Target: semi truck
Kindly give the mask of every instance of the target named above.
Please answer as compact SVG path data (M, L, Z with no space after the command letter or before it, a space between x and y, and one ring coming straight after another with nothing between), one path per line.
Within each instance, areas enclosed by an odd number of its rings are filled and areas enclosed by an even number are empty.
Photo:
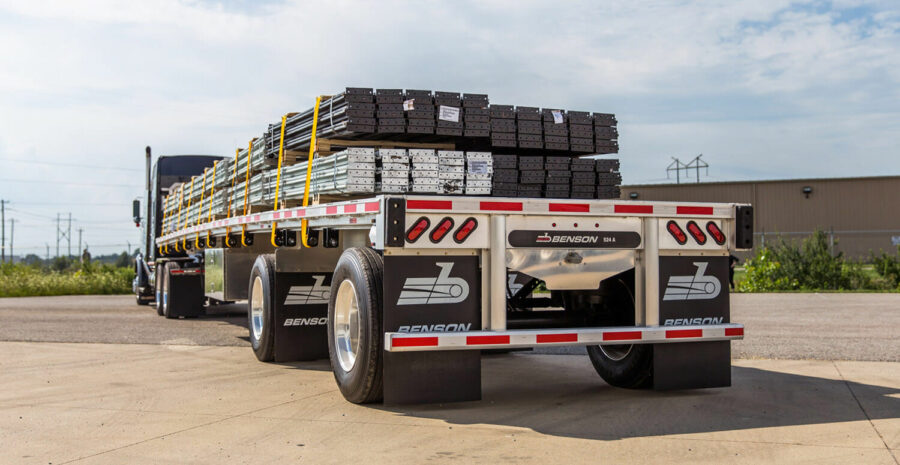
M246 301L250 344L255 355L262 363L329 359L340 392L349 402L423 403L481 399L481 351L584 345L598 375L611 386L638 389L688 389L730 386L730 342L744 337L744 327L730 320L728 282L730 252L752 247L753 207L742 204L593 199L512 198L454 195L385 194L220 218L169 232L161 232L162 200L168 186L201 173L222 157L204 156L161 156L153 166L148 146L146 208L135 202L135 220L144 226L144 245L138 258L134 289L138 305L153 302L166 318L199 317L207 305L229 301Z

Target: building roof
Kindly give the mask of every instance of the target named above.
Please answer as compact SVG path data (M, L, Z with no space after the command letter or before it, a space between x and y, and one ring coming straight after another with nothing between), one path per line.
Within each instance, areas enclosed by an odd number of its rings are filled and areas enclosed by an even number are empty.
M683 186L685 187L702 185L730 185L747 184L770 183L821 182L837 182L860 181L887 180L895 180L900 182L900 175L895 175L891 176L873 176L855 177L833 178L791 178L783 179L761 180L725 181L703 182L698 183L694 182L670 183L634 184L623 184L621 188L648 187L674 187Z

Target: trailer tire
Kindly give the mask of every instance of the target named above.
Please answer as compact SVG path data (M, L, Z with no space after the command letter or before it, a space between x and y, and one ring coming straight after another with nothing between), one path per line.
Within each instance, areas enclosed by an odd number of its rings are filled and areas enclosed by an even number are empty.
M644 389L652 387L652 370L653 348L652 344L634 344L626 345L587 346L587 351L590 359L597 373L611 386L629 389Z
M163 265L158 265L156 269L154 285L154 291L155 307L159 316L163 316L162 293L162 288L164 269Z
M333 372L340 390L345 399L354 403L366 403L382 401L383 395L383 338L382 325L383 257L372 249L355 247L345 250L338 261L332 280L328 311L327 328L329 354Z
M653 357L653 346L649 344L633 344L631 345L618 345L588 346L587 351L593 366L602 379L612 386L631 389L643 389L652 387ZM634 310L635 302L634 293L635 270L630 270L603 281L598 291L603 296L604 310L599 314L604 315L599 322L605 325L618 326L631 326L635 325Z
M275 259L274 254L258 255L250 274L248 294L248 322L251 346L258 360L264 362L274 361L275 341L274 314L275 292Z
M170 310L172 306L170 288L171 274L172 270L180 269L180 264L177 262L167 262L164 266L162 275L163 279L162 286L162 307L163 305L162 313L165 318L170 319L175 318L174 314Z

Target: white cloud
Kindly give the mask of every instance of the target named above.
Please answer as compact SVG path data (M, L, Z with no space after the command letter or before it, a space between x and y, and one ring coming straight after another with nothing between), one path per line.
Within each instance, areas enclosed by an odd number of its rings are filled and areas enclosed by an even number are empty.
M345 85L439 89L490 93L493 102L616 112L619 116L625 181L661 179L670 155L689 157L702 151L719 178L826 176L896 174L900 168L895 148L900 121L900 15L894 2L798 3L774 0L738 2L568 2L564 6L533 1L457 2L297 2L283 3L174 1L134 2L62 1L0 3L0 179L80 179L86 182L135 185L133 189L114 187L82 188L0 182L0 197L47 203L60 198L83 202L122 201L122 207L70 207L81 220L128 221L128 201L140 193L140 175L5 162L1 159L32 157L45 161L141 167L143 145L152 144L156 153L231 153L284 113L307 108L318 93L339 91ZM118 233L89 230L97 243L120 243ZM39 213L52 215L70 208L42 207ZM37 243L53 238L51 230Z

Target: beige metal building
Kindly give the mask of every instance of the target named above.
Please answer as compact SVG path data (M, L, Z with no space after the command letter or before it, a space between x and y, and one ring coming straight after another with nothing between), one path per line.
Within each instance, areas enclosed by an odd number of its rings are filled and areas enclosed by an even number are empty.
M751 203L754 207L754 243L756 247L765 242L777 241L780 237L798 240L809 235L817 229L822 229L834 239L834 252L843 252L846 257L867 258L871 252L895 251L900 243L900 175L875 177L775 180L759 181L637 185L623 186L621 190L623 199L654 200L728 202Z

